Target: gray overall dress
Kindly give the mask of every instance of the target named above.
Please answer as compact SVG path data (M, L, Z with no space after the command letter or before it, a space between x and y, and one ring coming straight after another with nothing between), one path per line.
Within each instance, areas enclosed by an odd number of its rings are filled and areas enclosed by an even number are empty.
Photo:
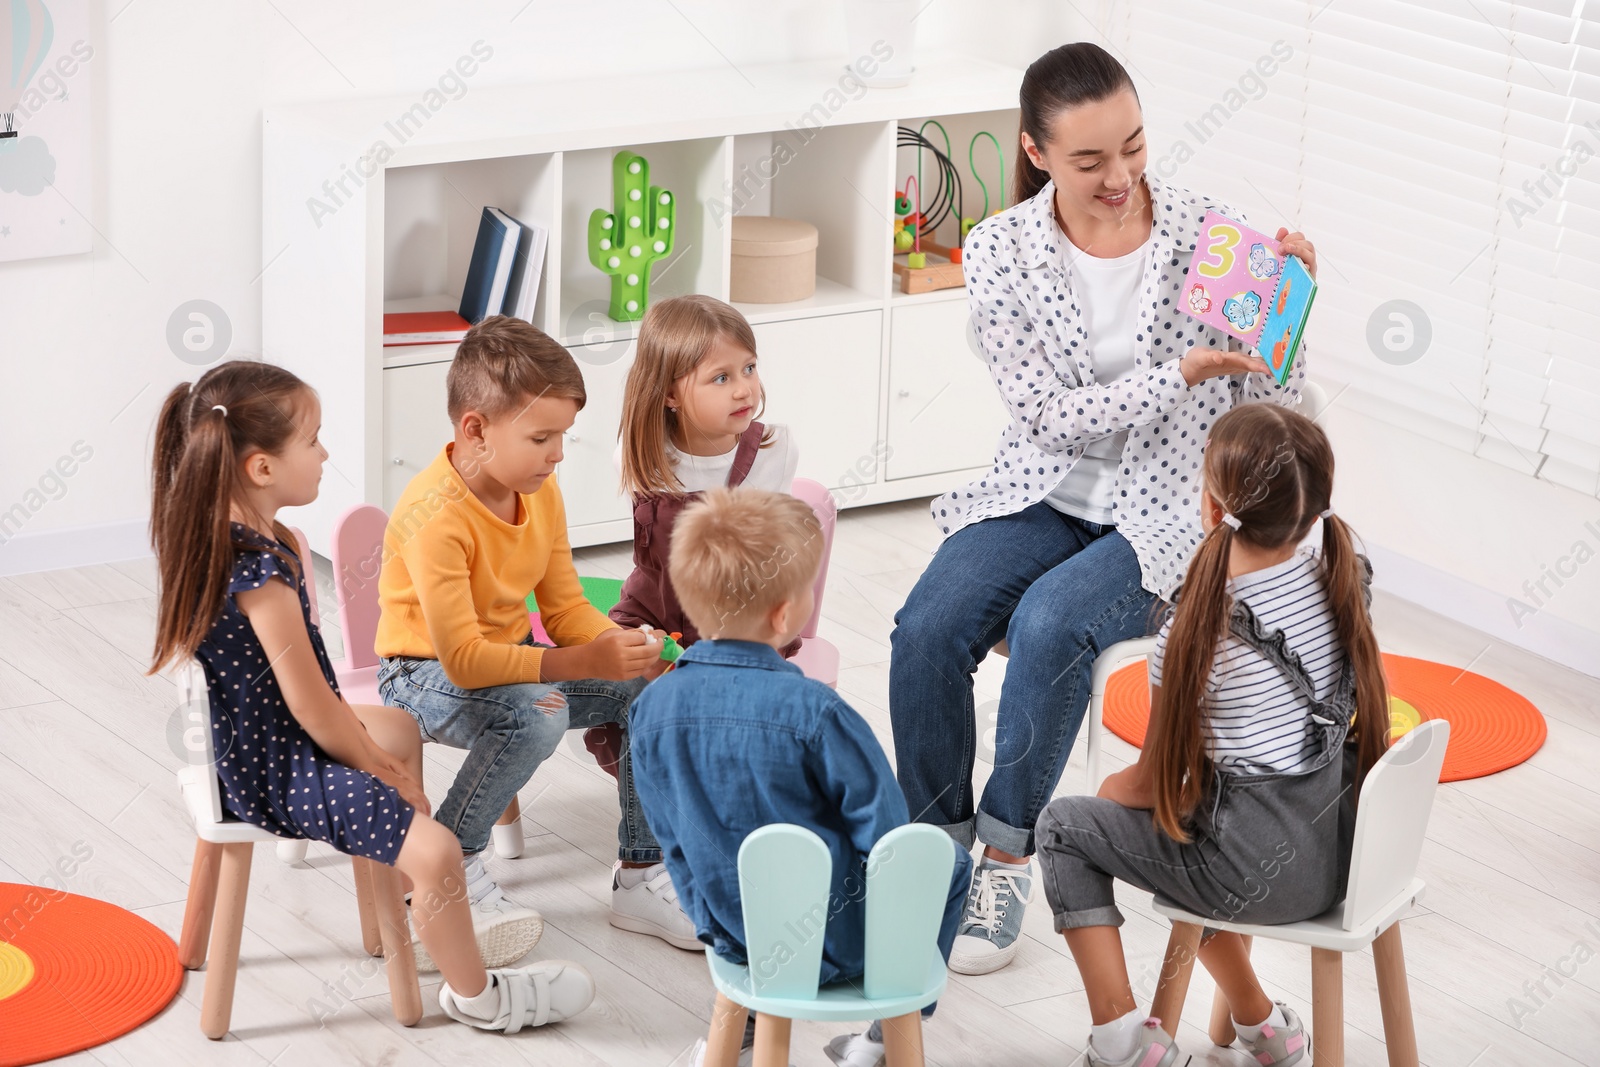
M1209 792L1188 823L1191 842L1177 843L1155 824L1152 811L1128 808L1112 800L1083 796L1056 798L1041 814L1036 829L1043 884L1058 931L1087 926L1120 926L1124 920L1114 901L1113 881L1119 878L1195 915L1242 923L1275 924L1304 920L1322 913L1343 897L1353 836L1355 752L1346 741L1355 706L1355 671L1348 659L1328 700L1317 701L1312 681L1281 631L1265 632L1247 603L1236 601L1230 620L1230 632L1276 665L1311 704L1306 725L1317 752L1308 770L1289 773L1237 774L1212 767Z

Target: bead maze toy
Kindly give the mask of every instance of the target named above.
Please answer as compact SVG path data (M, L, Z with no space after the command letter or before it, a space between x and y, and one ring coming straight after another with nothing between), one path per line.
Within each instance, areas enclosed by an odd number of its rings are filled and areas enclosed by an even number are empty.
M614 212L598 208L591 213L588 229L588 251L591 264L612 278L609 316L617 322L642 319L647 303L651 264L671 254L677 202L670 191L649 184L649 163L641 156L626 150L617 153L613 161Z
M948 133L937 120L929 119L916 131L900 126L897 145L916 149L918 173L907 178L903 189L897 190L894 205L894 272L902 293L916 294L965 285L961 269L961 243L976 222L964 214L964 193L960 173L953 161ZM969 145L969 165L984 194L983 217L989 215L989 190L976 169L974 147L979 137L989 137L1000 155L999 141L987 131L979 131ZM935 157L934 185L925 210L923 198L922 164L925 151ZM953 216L960 231L955 246L945 246L934 240L938 227ZM945 142L943 151L923 134L929 126L937 127ZM1004 162L1001 158L1001 187L1004 181Z

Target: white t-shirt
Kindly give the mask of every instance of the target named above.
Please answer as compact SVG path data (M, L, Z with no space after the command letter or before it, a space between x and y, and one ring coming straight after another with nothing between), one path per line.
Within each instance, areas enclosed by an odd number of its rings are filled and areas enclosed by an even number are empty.
M1208 683L1204 706L1204 731L1211 760L1230 772L1244 774L1301 771L1314 753L1309 739L1310 703L1277 665L1230 633L1223 637ZM1346 661L1316 555L1303 549L1288 561L1229 580L1228 594L1248 604L1265 631L1283 630L1287 646L1299 656L1319 699L1329 699ZM1163 659L1171 624L1170 618L1158 635L1157 647L1147 660L1151 685L1161 685Z
M742 486L790 494L798 463L798 452L786 426L778 424L765 424L772 439L767 446L759 449L751 469ZM667 453L685 492L696 492L726 486L738 448L737 444L727 452L713 456L698 456L681 452L668 443ZM613 457L617 468L621 469L621 443Z
M1112 258L1098 258L1064 241L1063 266L1070 273L1074 295L1083 317L1095 382L1104 385L1134 370L1140 287L1151 250L1151 241L1130 253ZM1046 498L1046 502L1059 511L1096 523L1109 524L1113 521L1113 490L1128 432L1124 430L1092 441L1056 488Z

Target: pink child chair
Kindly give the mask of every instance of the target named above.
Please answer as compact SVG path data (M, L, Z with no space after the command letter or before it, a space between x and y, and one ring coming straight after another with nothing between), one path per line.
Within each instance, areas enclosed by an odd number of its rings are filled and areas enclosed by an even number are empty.
M375 650L375 637L380 613L378 593L388 515L381 507L361 503L348 509L336 522L330 556L334 578L344 650L342 658L334 661L335 676L346 699L352 703L383 704L377 681L379 662ZM496 855L512 859L521 855L524 847L519 801L514 797L492 832Z

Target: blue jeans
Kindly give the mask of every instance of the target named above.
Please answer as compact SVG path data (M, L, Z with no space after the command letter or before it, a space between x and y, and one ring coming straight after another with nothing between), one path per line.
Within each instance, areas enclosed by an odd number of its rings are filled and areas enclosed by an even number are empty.
M1131 546L1116 529L1066 516L1042 501L1017 513L976 522L947 537L896 616L891 642L890 705L898 778L914 820L939 825L968 848L975 838L1012 855L1032 855L1036 821L1059 781L1088 705L1093 659L1115 642L1155 632L1157 597L1141 588L1141 570ZM975 811L972 786L976 737L972 674L1002 636L1009 645L1009 660L998 713L994 770Z
M626 727L630 705L646 684L643 678L626 681L588 679L550 683L520 683L469 690L453 685L436 659L393 657L380 660L379 689L385 703L408 711L417 722L424 738L469 752L434 818L455 833L465 854L481 852L487 845L492 828L518 791L553 752L566 731L613 723ZM633 785L630 746L625 745L619 767L619 858L625 862L660 862L661 850L648 825ZM538 704L555 692L565 698L565 708L549 711Z

